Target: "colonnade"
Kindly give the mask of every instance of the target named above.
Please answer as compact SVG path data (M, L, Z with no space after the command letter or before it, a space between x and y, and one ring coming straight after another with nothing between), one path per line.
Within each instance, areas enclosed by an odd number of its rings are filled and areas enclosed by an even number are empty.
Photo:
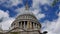
M33 22L27 21L21 21L19 22L19 26L20 28L29 29L36 29L40 28L39 24Z

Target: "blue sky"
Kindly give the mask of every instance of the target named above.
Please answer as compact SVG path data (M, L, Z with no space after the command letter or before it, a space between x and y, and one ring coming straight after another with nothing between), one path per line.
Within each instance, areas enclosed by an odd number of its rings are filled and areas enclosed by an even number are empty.
M60 17L59 14L60 14L60 2L57 2L54 6L52 6L52 3L54 0L28 0L29 10L32 11L32 13L34 13L38 20L39 20L39 21L42 24L42 30L44 31L45 30L49 31L49 33L48 34L57 34L57 33L54 33L54 32L57 32L55 30L57 30L57 29L53 30L53 32L52 32L52 29L56 28L55 27L53 28L53 27L51 27L51 26L57 26L57 28L60 27L58 26L58 23L60 24L59 22L59 17ZM26 0L22 0L22 1L21 0L0 0L0 15L1 17L0 17L0 22L2 24L2 28L5 29L7 28L8 29L9 26L10 26L11 22L13 22L18 14L20 14L20 11L24 12L22 10L24 10L25 7L25 4L26 4ZM50 26L51 27L51 29L48 29L49 27L48 26ZM58 34L59 34L59 31ZM4 22L6 22L4 23ZM57 22L55 23L55 22ZM4 27L6 27L4 28ZM9 22L9 23L8 23ZM7 25L6 24L7 24ZM8 25L9 24L9 25ZM44 25L43 24L44 24ZM51 26L50 26L51 25Z
M57 14L56 16L56 11L58 15L59 11L59 7L58 4L59 6L58 2L57 5L56 5L53 7L52 7L47 4L42 4L44 5L40 4L38 5L40 5L39 8L40 9L41 9L40 13L42 13L46 15L45 17L40 19L40 22L42 22L46 20L52 21L58 18ZM2 10L6 12L8 9L9 13L10 18L11 17L15 17L17 14L18 13L14 11L18 8L24 7L26 2L26 0L23 0L23 4L20 4L20 3L15 6L16 5L10 6L12 7L7 7L7 5L12 4L7 2L10 0L6 0L5 2L0 4L0 10ZM32 7L33 1L32 0L28 0L29 6ZM45 9L46 7L47 9L48 10ZM33 7L32 9L34 9ZM58 10L58 11L57 12L57 10Z

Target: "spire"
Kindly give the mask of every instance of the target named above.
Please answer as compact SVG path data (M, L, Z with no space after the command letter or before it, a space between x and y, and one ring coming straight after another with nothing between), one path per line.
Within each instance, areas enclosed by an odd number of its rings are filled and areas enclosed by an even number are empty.
M30 0L25 0L25 5L24 9L20 12L20 15L25 14L33 14L29 9L29 5L28 1Z
M25 10L29 10L28 0L26 0Z

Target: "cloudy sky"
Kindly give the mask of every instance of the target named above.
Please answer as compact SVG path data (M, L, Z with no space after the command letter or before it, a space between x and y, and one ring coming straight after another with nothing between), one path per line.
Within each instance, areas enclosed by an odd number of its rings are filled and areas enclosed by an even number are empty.
M60 2L57 2L53 7L52 4L54 0L28 0L29 6L29 11L31 11L37 18L42 25L42 29L40 30L44 31L48 31L48 34L60 34ZM26 0L21 0L23 1L19 0L0 0L0 27L2 27L3 30L8 30L11 24L15 19L17 15L19 15L22 11L23 13L24 7L25 9ZM3 25L1 25L1 24L2 24Z

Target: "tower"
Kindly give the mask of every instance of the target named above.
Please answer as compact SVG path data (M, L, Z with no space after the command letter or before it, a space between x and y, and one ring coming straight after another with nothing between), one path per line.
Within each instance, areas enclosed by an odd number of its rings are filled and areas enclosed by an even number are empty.
M29 5L28 5L28 2L27 1L25 6L25 12L23 12L22 14L21 13L11 25L9 33L10 32L9 34L14 34L15 33L15 34L40 34L41 25L35 16L32 12L29 12ZM28 0L27 0L28 1Z

